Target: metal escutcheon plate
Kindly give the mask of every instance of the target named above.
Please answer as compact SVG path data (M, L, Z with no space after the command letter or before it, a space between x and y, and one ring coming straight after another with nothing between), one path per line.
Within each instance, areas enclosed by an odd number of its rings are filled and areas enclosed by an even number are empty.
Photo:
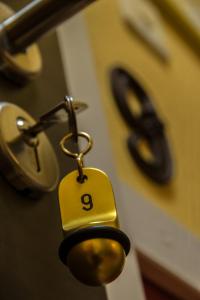
M0 105L0 169L3 174L16 189L21 190L39 191L44 192L52 191L57 186L59 175L59 170L56 156L52 147L45 133L38 134L37 157L34 148L26 143L17 125L18 118L24 119L27 123L30 126L36 123L34 119L25 111L19 107L13 104L2 102Z

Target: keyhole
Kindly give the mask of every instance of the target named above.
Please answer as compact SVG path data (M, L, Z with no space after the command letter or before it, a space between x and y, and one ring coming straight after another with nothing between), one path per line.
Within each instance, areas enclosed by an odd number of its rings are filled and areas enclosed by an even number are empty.
M23 136L23 137L26 144L32 148L33 148L36 165L36 171L39 172L41 171L41 167L40 162L38 150L39 143L39 139L36 137L32 137L28 135L27 136L25 132ZM29 123L22 117L18 117L16 121L18 129L22 132L30 127Z
M39 139L36 137L32 138L29 138L27 144L33 149L34 153L35 160L36 166L36 171L39 172L41 171L41 167L39 155L38 149L39 145Z
M37 172L40 172L41 170L40 162L38 150L38 145L37 145L35 146L34 147L34 152L36 164L36 168Z

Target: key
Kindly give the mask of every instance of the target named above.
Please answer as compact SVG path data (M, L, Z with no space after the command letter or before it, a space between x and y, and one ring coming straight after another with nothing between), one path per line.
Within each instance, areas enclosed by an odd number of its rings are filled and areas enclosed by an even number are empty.
M39 133L44 131L50 127L59 123L66 122L69 118L69 126L70 130L73 134L73 140L77 143L78 136L76 120L75 113L80 112L87 108L87 106L85 103L74 101L72 97L66 96L64 100L49 111L40 117L39 121L35 125L31 125L22 117L18 117L16 121L17 127L21 131L23 139L24 139L25 143L33 148L36 165L37 172L40 172L41 170L40 160L38 150L39 141L37 137Z
M32 136L36 136L36 135L52 126L57 124L66 122L68 120L68 115L70 112L71 116L73 112L77 112L78 113L84 110L88 107L87 104L83 103L84 102L73 101L73 98L71 97L66 96L64 101L63 101L56 106L52 109L40 117L39 121L34 125L25 130L24 129L25 134ZM72 123L72 118L69 118L71 122L69 125L71 129L71 130L74 134L76 137L77 128L73 126L76 126L76 122L74 120ZM75 119L74 116L73 119Z
M34 149L34 153L35 157L36 165L37 172L40 172L41 170L40 162L38 150L38 145L36 145L32 148Z

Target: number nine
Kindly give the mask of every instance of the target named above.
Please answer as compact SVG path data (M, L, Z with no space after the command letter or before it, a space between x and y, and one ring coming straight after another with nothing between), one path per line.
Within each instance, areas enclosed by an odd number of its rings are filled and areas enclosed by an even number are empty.
M90 211L93 207L93 205L92 196L89 194L85 194L81 196L81 201L84 206L81 208L86 211Z

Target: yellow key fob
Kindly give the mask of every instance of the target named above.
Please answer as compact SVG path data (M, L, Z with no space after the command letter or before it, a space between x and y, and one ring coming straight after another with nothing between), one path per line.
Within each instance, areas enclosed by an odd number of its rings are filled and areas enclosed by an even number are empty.
M65 234L65 238L60 247L59 254L61 261L68 266L74 276L83 283L94 286L99 285L103 285L112 281L122 272L126 256L130 249L130 242L128 238L123 232L118 229L118 219L112 186L108 177L103 171L93 168L83 168L84 180L82 183L78 180L78 171L74 171L64 177L59 186L59 199L62 223L63 230Z
M118 225L117 214L112 186L108 177L105 173L100 170L93 168L82 168L86 179L81 183L77 180L78 174L76 170L64 177L59 186L59 198L62 222L63 230L66 231L73 229L98 223L104 224L105 225L117 227Z

